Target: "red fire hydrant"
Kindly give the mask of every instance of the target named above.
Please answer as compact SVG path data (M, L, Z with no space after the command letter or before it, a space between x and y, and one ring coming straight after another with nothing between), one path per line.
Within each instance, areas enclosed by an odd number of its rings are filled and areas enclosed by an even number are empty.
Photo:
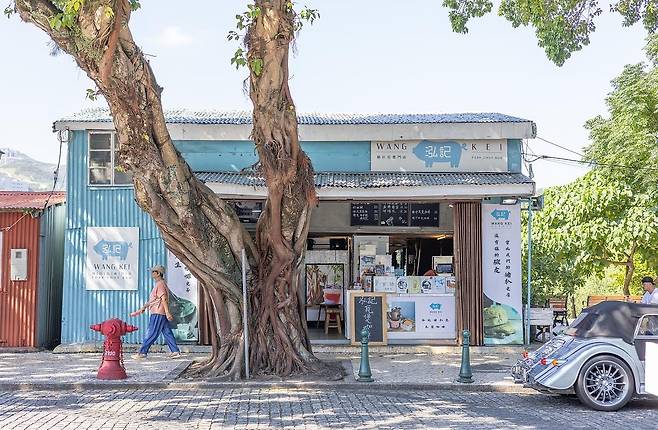
M123 356L121 336L139 329L116 318L112 318L100 324L91 325L90 329L100 332L107 337L104 342L104 349L101 364L98 370L97 378L107 380L127 379L127 376L123 362Z

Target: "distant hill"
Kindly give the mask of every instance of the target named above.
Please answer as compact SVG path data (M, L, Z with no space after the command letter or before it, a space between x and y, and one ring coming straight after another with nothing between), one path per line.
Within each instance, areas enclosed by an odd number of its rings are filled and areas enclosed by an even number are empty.
M0 160L0 190L17 191L51 191L53 183L53 175L56 165L35 160L20 152L9 148L0 148L5 153ZM58 181L56 189L57 191L65 190L66 176L66 166L62 165L60 168Z

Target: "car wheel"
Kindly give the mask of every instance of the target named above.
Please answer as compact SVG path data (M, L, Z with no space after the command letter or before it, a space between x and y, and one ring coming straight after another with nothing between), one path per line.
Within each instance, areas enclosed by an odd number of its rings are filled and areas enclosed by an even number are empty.
M614 411L623 407L632 397L635 391L633 375L628 366L619 358L609 355L601 355L593 358L586 362L581 370L574 388L579 399L583 404L593 409L603 411Z

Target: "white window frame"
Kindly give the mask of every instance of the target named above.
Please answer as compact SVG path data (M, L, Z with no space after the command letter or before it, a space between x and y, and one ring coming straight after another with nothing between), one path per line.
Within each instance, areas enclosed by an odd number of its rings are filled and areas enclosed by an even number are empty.
M644 314L638 319L638 323L637 323L634 335L634 339L637 340L649 340L658 341L658 334L652 335L643 335L639 333L643 319L646 317L653 316L658 318L658 313L650 313L648 314Z
M86 167L87 173L87 183L89 187L133 187L133 183L131 182L124 184L115 184L115 175L116 171L115 156L116 151L115 147L118 143L116 136L116 132L110 131L88 131L87 136L87 163ZM91 183L91 177L90 173L91 167L91 152L101 152L101 150L95 151L91 149L91 135L110 135L110 156L111 182L108 184L97 184Z

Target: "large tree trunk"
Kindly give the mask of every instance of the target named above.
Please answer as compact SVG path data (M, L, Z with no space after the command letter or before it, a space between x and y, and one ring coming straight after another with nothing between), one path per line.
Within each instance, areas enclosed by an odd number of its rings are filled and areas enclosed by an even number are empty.
M263 67L250 67L250 94L253 105L253 125L252 138L255 143L260 163L259 168L265 179L268 189L266 205L257 225L256 241L259 253L258 279L251 302L253 343L250 363L255 372L284 374L315 372L329 369L312 355L305 319L305 299L299 284L312 208L317 203L311 162L299 145L296 112L288 84L289 76L288 65L289 49L294 37L295 14L287 0L270 1L260 0L255 2L261 13L251 24L245 41L248 49L248 64L260 63Z
M136 200L140 207L151 215L158 227L167 246L190 270L200 282L209 300L214 322L212 355L196 369L200 375L240 378L244 359L242 335L242 300L240 270L241 249L246 249L251 267L257 267L259 256L253 240L241 224L234 210L197 179L173 144L167 129L160 97L161 90L148 63L134 41L128 26L130 8L127 0L86 1L79 12L73 29L50 27L52 18L62 12L53 2L42 0L16 0L16 7L22 19L36 25L50 35L60 48L74 57L77 63L95 83L109 104L120 145L120 164L132 173ZM257 275L249 268L248 279L251 284ZM105 13L107 6L113 10L113 14Z
M16 8L22 19L44 30L61 49L68 53L96 84L109 105L120 144L120 164L132 173L137 204L154 219L168 248L185 264L199 281L208 300L208 311L211 316L212 355L193 369L196 375L237 379L242 376L244 357L242 324L241 251L245 248L248 258L247 279L250 287L252 344L249 360L255 373L285 375L323 370L338 378L343 374L338 368L326 366L312 355L304 318L304 301L299 283L312 206L316 203L311 162L299 147L296 114L288 86L288 51L294 35L294 12L287 1L257 2L264 13L251 25L248 37L249 57L263 59L262 73L251 72L251 97L254 104L254 125L253 136L268 189L268 199L258 224L255 242L241 224L233 209L197 179L173 144L167 129L160 96L162 90L144 56L133 40L128 24L131 12L128 0L86 0L75 14L70 26L50 26L61 14L60 3L46 0L16 0Z

